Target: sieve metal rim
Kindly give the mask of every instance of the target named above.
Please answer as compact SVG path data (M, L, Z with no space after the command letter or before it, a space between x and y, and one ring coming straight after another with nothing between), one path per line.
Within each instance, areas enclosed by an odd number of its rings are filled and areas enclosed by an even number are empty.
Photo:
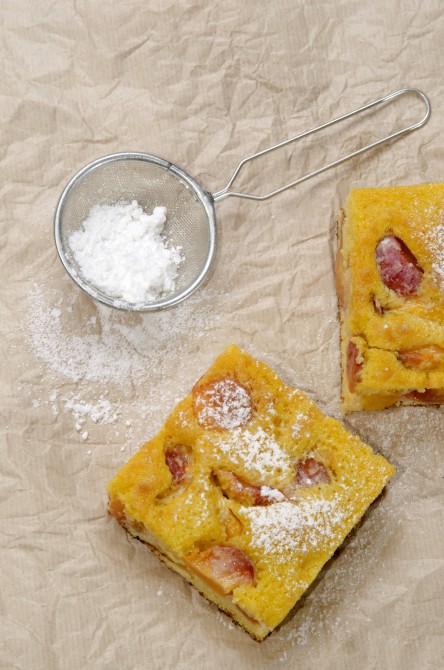
M89 163L82 168L72 177L63 190L56 207L54 218L54 235L57 252L64 267L71 279L86 293L94 299L113 308L136 312L145 312L156 311L169 308L183 301L196 291L204 281L210 270L215 256L217 240L216 218L213 204L214 200L212 195L205 190L200 184L179 166L167 160L145 152L118 152L101 157ZM172 173L175 177L184 182L194 193L204 208L207 217L209 236L208 251L205 261L195 279L184 289L177 293L150 303L131 303L118 298L113 298L103 293L87 282L78 274L69 261L66 255L66 247L62 238L62 220L64 208L73 188L90 172L108 163L122 160L132 160L153 163Z

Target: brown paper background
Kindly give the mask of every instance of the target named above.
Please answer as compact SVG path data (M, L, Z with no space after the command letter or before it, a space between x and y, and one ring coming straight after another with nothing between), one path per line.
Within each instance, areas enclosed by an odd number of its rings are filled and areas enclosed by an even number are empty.
M288 381L309 391L330 414L339 415L339 355L333 272L335 215L350 187L441 180L443 156L442 4L439 0L308 2L126 0L115 4L101 0L2 0L0 52L1 249L0 331L2 340L0 502L2 536L1 579L0 667L18 669L204 669L441 669L444 665L443 420L440 408L401 409L350 416L348 426L397 465L398 474L293 617L261 645L256 644L139 545L129 540L106 513L106 483L136 449L158 429L167 413L228 342L236 342L275 367ZM219 235L217 261L209 283L187 303L163 314L138 316L117 313L92 303L65 275L53 245L53 213L63 186L78 169L94 158L117 151L141 150L173 160L213 192L223 187L241 158L407 84L423 88L432 99L433 115L427 127L260 204L231 198L216 205ZM276 179L276 186L370 138L403 115L421 115L421 109L410 99L378 118L372 116L264 164L251 167L249 184L259 192ZM107 399L109 414L94 422L87 407ZM83 427L76 427L76 411L85 414Z

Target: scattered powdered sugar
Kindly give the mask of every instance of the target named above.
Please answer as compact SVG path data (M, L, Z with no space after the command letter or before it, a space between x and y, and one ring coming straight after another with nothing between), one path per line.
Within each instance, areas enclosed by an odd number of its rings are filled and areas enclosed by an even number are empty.
M235 630L236 626L232 619L224 612L218 609L214 609L214 613L217 618L219 623L220 623L230 630ZM204 600L203 596L201 596L203 606L207 607L209 606L208 601Z
M50 385L49 398L35 397L35 390L30 389L30 408L40 412L46 405L56 419L62 413L72 415L75 429L82 441L95 439L98 424L113 424L112 432L107 431L107 442L126 440L130 449L135 449L165 418L165 413L188 392L196 376L187 364L199 341L221 319L214 309L218 298L216 293L205 289L172 310L149 314L130 314L114 310L88 300L69 282L72 292L34 284L29 291L25 327L31 351L45 366L45 377ZM164 381L172 378L176 381L174 387Z
M78 430L84 424L86 417L89 417L93 423L114 423L117 419L117 413L108 399L100 396L96 403L92 404L86 402L77 396L75 396L66 400L64 406L66 411L70 411L73 415L76 421L76 429Z
M84 400L79 393L60 393L53 390L48 399L31 399L31 406L35 409L40 409L46 407L51 410L52 416L59 417L59 408L63 408L64 412L72 415L74 422L74 427L83 442L89 439L90 431L85 428L88 423L97 424L112 424L118 421L120 413L120 406L116 404L112 404L109 399L103 397L107 392L92 402ZM19 386L19 391L22 392L23 388ZM126 424L128 428L128 422Z
M217 436L213 439L215 446L228 456L233 465L245 467L251 473L259 478L264 478L271 474L275 474L280 469L284 476L290 477L293 471L293 467L289 455L281 448L272 435L266 433L260 425L255 429L250 430L241 428L234 429L231 434Z
M162 235L166 218L166 208L162 206L155 207L151 215L145 213L137 201L121 202L111 205L94 205L80 228L69 236L69 245L80 270L82 277L106 295L122 299L134 304L153 302L163 295L174 291L178 268L182 260L179 248L170 247Z
M219 320L211 303L215 298L214 294L206 293L206 300L201 297L201 304L197 305L194 297L169 311L138 315L118 312L100 304L94 303L95 316L90 318L74 316L73 310L77 297L68 305L60 292L54 290L47 294L41 286L34 285L30 290L27 317L28 332L33 352L54 372L72 382L90 382L105 385L112 383L127 386L140 384L149 376L161 377L171 358L186 352L183 335L195 342L204 336L213 322ZM53 300L64 306L64 313L52 306Z
M315 548L327 538L333 538L335 529L344 517L344 511L340 504L338 497L329 500L316 497L302 499L296 502L282 502L266 506L259 506L244 508L239 513L250 522L253 546L273 554L277 560L288 560L288 552L299 551L307 552Z

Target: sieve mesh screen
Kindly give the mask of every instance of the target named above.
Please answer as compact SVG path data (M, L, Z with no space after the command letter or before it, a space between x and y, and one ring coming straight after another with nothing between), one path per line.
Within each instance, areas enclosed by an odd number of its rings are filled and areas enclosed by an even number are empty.
M72 181L61 198L56 219L59 237L59 251L70 274L72 269L86 289L90 286L98 299L105 297L84 279L69 246L69 238L72 232L79 229L94 205L136 200L146 213L151 213L155 206L166 206L167 218L164 231L165 236L171 246L179 246L184 260L180 265L174 295L163 296L154 306L165 298L171 299L187 290L203 270L213 252L214 240L214 214L211 198L196 182L174 165L146 154L131 155L125 154L116 154L93 163L78 174Z

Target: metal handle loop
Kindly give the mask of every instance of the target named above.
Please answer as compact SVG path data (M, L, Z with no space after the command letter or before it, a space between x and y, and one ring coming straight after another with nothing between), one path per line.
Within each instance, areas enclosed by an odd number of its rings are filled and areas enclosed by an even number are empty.
M430 118L431 106L427 95L417 88L403 88L352 111L302 133L243 159L238 165L225 188L213 194L214 202L231 196L260 201L265 200L344 162L360 154L381 144L389 141L423 126ZM362 112L406 94L414 94L422 100L425 106L425 115L417 122L412 124L381 139L371 143L323 166L283 186L264 195L254 195L229 190L243 166L250 161L317 132Z

